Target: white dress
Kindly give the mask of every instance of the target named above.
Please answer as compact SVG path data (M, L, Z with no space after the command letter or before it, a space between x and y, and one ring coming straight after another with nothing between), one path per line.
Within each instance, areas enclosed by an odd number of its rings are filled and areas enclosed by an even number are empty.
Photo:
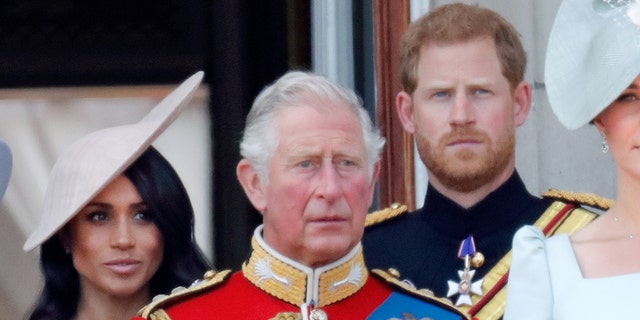
M640 273L602 278L583 278L569 239L568 235L560 234L547 239L537 227L527 226L520 229L514 236L511 267L507 287L507 296L504 320L549 319L563 320L574 319L640 319L638 307L640 303Z

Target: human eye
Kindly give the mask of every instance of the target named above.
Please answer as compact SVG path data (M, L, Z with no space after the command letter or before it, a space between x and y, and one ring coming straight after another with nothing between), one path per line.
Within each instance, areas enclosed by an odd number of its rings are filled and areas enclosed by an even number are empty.
M341 166L346 167L352 167L356 166L356 162L350 159L341 159L339 163L340 163Z
M345 171L348 170L354 170L361 167L361 161L355 158L347 157L343 157L345 158L338 158L336 162L338 167Z
M315 157L311 156L313 157L306 157L299 160L295 162L295 167L299 169L306 170L312 170L319 167L320 165L321 160L319 158Z
M633 93L623 93L623 94L619 96L616 100L616 102L630 102L635 101L639 99L637 95Z
M91 221L98 222L108 221L109 219L109 215L106 211L100 210L94 210L96 211L92 211L87 214L87 219Z
M313 165L312 164L311 160L303 160L298 163L298 165L299 167L304 168L309 168Z
M134 215L134 219L136 220L147 221L152 221L152 219L150 211L145 208L145 209L138 210Z
M485 95L489 93L490 93L490 91L486 89L482 88L477 88L473 90L474 95Z
M443 99L449 97L449 92L447 91L441 90L443 91L437 91L432 94L432 97L436 99Z

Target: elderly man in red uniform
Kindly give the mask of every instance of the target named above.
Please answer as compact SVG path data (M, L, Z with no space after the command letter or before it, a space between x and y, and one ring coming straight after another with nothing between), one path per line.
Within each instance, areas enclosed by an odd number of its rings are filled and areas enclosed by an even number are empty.
M139 313L141 318L152 319L433 319L465 319L464 315L445 300L401 282L391 274L378 270L369 271L365 266L360 240L363 233L367 210L371 203L379 167L379 154L385 142L373 125L360 100L353 92L317 75L294 71L288 73L260 93L250 111L240 148L243 158L237 166L237 176L250 201L263 214L263 224L254 231L251 255L239 272L211 272L200 282L189 288L176 290L169 296L158 297Z

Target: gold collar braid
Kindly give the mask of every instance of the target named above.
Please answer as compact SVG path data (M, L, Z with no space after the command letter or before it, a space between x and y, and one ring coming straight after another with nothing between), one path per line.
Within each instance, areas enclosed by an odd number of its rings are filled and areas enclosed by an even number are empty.
M344 257L330 264L314 269L310 268L281 255L263 241L261 235L262 225L255 230L252 240L252 252L250 258L242 265L243 276L256 286L269 294L294 305L300 306L304 303L314 303L316 307L322 307L344 299L356 293L365 283L368 277L368 272L366 268L360 243L355 247Z

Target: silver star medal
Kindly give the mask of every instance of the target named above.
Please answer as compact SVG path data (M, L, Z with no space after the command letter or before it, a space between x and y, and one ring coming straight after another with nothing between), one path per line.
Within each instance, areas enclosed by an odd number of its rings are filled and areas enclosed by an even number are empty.
M471 293L482 297L482 288L483 278L473 283L472 280L476 270L470 270L470 258L475 252L475 244L472 236L468 236L462 243L458 255L460 258L464 259L464 270L458 270L458 274L460 278L460 282L448 280L449 289L446 297L450 297L456 294L460 294L455 304L456 306L465 305L471 306L473 303L471 299Z

